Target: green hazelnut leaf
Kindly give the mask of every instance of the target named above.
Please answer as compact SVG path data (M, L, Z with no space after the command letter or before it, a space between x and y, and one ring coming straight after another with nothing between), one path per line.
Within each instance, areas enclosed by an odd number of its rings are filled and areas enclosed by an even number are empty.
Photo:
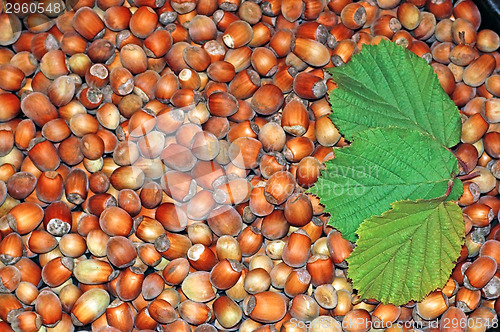
M420 301L430 292L446 283L460 253L465 230L461 209L456 203L445 201L445 196L430 200L404 201L395 202L390 210L379 216L373 216L362 223L357 232L359 239L356 247L348 259L348 277L352 279L353 285L362 298L375 298L383 303L404 304L411 300Z
M317 183L309 191L320 198L321 203L325 205L325 211L330 213L332 225L340 231L345 239L356 241L356 230L364 220L374 215L378 215L390 209L392 203L401 200L431 199L448 194L448 200L458 200L462 191L461 183L453 180L458 171L458 165L454 155L431 137L421 132L409 129L391 128L375 128L356 133L353 143L347 147L335 149L335 158L328 161Z
M440 144L449 148L459 143L461 132L461 122L458 110L454 103L442 88L431 66L425 61L406 49L391 42L383 40L379 45L364 45L360 53L353 56L350 62L343 66L329 69L333 79L339 87L332 91L330 98L332 109L331 119L340 131L348 140L352 140L355 134L369 128L384 127L398 127L418 130L435 138Z

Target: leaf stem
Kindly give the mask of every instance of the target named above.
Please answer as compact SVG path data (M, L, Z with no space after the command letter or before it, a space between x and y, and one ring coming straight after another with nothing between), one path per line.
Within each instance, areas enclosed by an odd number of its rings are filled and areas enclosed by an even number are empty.
M468 173L470 171L466 163L460 158L456 156L455 156L458 162L458 163L461 167L463 172Z
M476 177L480 176L480 173L476 171L474 172L460 176L456 177L459 179L463 181L472 179Z

